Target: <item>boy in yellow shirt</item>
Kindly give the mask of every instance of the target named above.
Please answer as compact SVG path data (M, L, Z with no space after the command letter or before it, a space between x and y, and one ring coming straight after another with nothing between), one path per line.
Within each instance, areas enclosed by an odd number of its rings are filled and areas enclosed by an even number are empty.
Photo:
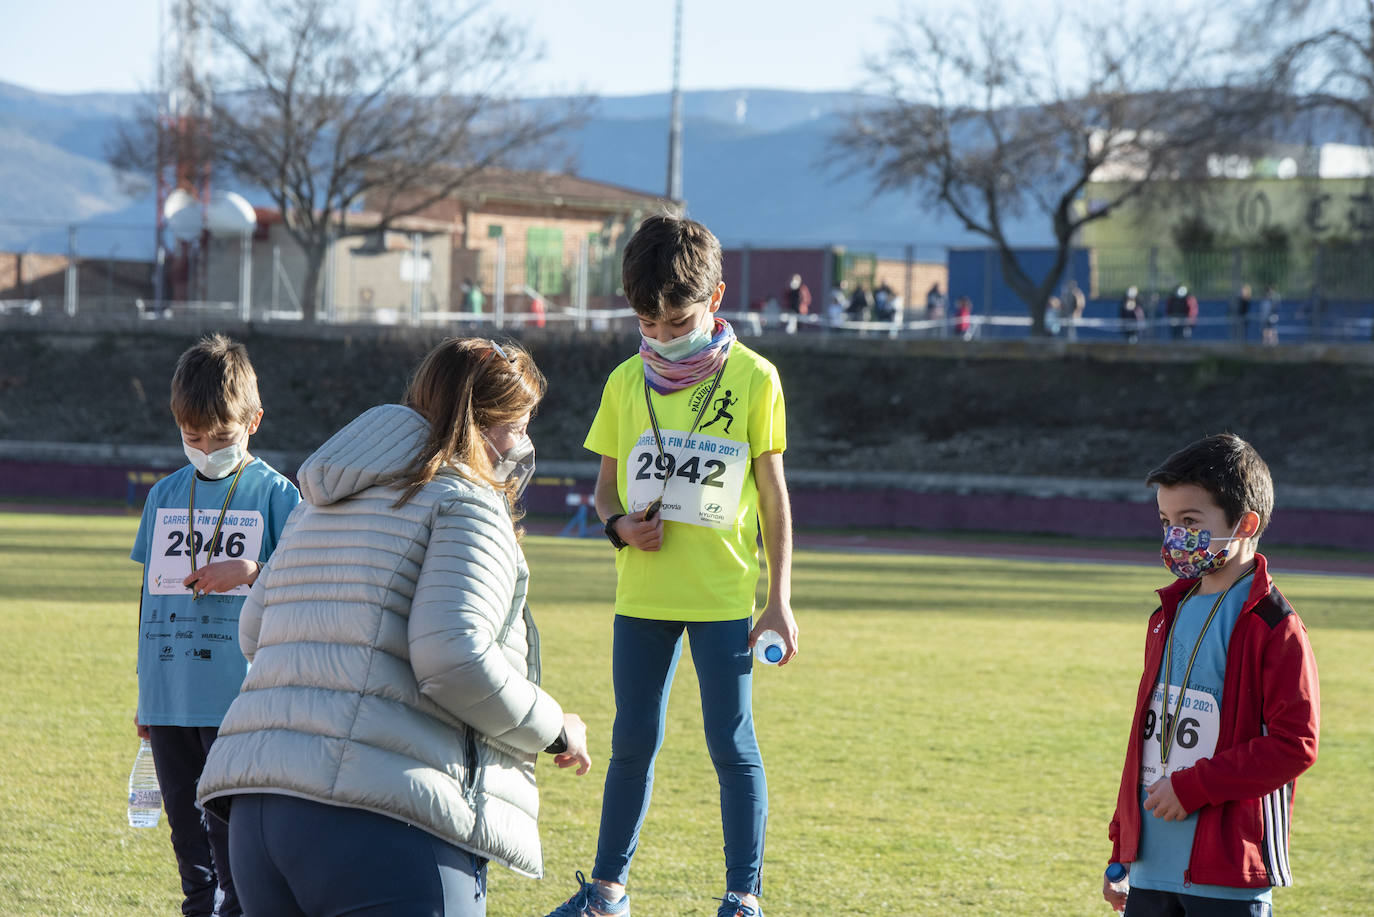
M729 323L716 317L724 292L720 243L700 222L660 214L645 220L626 246L623 271L625 293L637 314L642 335L640 351L611 372L585 446L601 456L595 506L618 553L612 664L616 710L596 861L590 883L578 872L579 890L548 917L629 917L630 907L625 887L652 791L655 757L663 739L667 700L686 632L700 686L707 745L720 781L727 886L717 917L762 917L758 899L767 812L766 781L752 720L751 646L764 631L773 630L784 639L783 665L797 654L798 632L790 604L791 521L781 455L786 446L784 401L777 371L769 362L737 341ZM769 575L767 604L752 627L760 525Z

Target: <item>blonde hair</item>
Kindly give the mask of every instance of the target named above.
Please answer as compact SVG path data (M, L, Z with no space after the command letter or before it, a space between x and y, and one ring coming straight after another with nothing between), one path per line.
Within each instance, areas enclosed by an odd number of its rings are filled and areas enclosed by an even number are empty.
M179 357L171 382L170 408L177 422L183 429L203 431L234 424L249 425L262 407L256 375L244 345L222 334L215 333L204 337Z
M546 390L547 382L528 353L516 345L475 338L449 338L433 348L416 369L404 397L404 403L428 420L431 429L422 447L396 482L405 489L395 506L405 504L447 464L463 465L468 473L504 492L513 506L515 483L494 481L492 464L482 430L510 422L534 411Z

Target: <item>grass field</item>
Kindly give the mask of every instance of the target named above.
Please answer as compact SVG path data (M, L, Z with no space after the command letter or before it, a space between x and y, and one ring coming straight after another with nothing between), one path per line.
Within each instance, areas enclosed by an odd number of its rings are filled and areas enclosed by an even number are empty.
M795 575L795 604L802 630L802 655L785 669L758 672L755 707L769 778L771 809L764 887L768 915L1107 915L1099 890L1110 814L1151 595L1167 574L1151 567L1050 564L969 558L799 552ZM135 620L139 567L126 559L137 522L132 518L0 513L0 915L175 914L180 900L165 819L157 830L131 830L125 820L125 784L135 750ZM1320 761L1298 784L1292 860L1297 887L1274 892L1279 915L1363 915L1374 887L1374 665L1374 580L1281 575L1281 585L1306 620L1321 668L1324 719ZM613 572L604 542L531 538L527 540L549 690L590 723L596 768L587 778L541 768L547 879L539 883L492 870L490 916L540 916L569 893L573 870L591 868L610 725L609 642ZM654 800L630 884L640 917L713 914L723 875L716 787L704 749L692 667L679 671Z

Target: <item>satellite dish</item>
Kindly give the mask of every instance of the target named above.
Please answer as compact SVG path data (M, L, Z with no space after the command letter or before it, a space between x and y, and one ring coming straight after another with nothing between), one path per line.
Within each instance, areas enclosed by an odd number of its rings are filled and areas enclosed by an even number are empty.
M218 237L238 237L256 226L256 217L253 207L239 194L232 192L217 192L212 195L209 205L205 207L192 195L183 189L175 189L168 197L164 205L164 215L172 235L180 241L195 241L204 231Z

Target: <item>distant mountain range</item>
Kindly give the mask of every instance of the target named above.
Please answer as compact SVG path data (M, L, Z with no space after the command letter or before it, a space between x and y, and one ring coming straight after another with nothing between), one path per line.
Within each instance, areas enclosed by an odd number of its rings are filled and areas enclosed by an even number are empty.
M897 254L905 244L915 245L918 257L943 257L943 247L984 244L943 212L925 207L914 195L891 194L875 197L870 180L826 164L828 142L857 107L875 104L875 98L843 93L743 89L684 92L684 188L690 215L709 224L727 246L783 247L840 244L855 250ZM155 204L151 194L130 198L104 159L104 148L120 119L132 116L141 99L137 94L52 95L0 82L0 251L66 251L69 224L77 224L77 249L88 256L143 259L151 255ZM574 171L581 176L660 194L666 185L669 98L661 94L599 98L589 121L566 140ZM1052 238L1044 220L1021 220L1009 227L1012 239L1024 244L1043 244ZM1341 139L1339 130L1310 125L1296 129L1300 140ZM255 203L268 203L260 189L237 189Z

